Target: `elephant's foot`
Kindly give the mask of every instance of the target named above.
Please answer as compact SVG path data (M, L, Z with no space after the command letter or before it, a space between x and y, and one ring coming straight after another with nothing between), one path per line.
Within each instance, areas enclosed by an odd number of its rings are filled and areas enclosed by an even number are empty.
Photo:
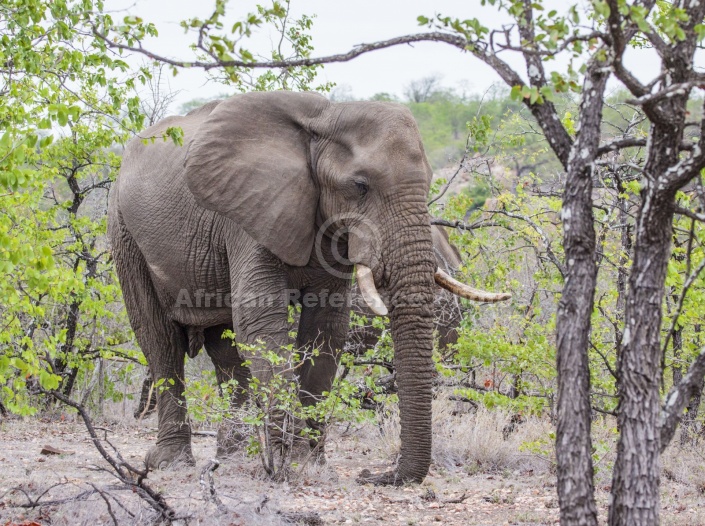
M400 486L404 484L404 480L400 477L396 471L391 471L379 474L372 474L368 469L364 469L357 478L356 481L360 484L372 484L376 486Z
M301 460L314 463L318 465L326 465L325 449L326 433L326 425L307 418L305 426L317 432L307 438L297 437L294 444L297 448L296 452L298 453Z
M312 462L319 464L325 464L325 456L324 445L325 437L321 435L311 439L308 433L304 433L303 430L311 426L301 419L292 419L288 416L289 420L285 426L271 426L270 433L271 442L281 455L286 455L291 462L301 465ZM282 429L287 429L287 433L282 433Z
M188 465L195 465L195 460L191 450L190 443L182 444L164 445L157 445L151 448L146 455L145 462L146 466L150 469L165 469L176 463L182 463Z
M226 459L241 451L242 450L246 440L246 436L229 426L221 426L218 431L217 438L217 446L216 459Z
M326 460L323 442L319 442L296 436L290 446L290 459L293 464L303 465L311 463L311 464L324 465Z

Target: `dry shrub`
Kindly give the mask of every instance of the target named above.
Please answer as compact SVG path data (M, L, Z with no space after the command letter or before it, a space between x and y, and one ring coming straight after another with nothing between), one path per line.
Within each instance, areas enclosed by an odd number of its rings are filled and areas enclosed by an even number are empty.
M458 404L449 400L446 396L439 396L433 402L433 440L432 461L436 467L452 469L463 466L468 472L494 472L508 470L547 470L552 462L552 440L548 437L552 427L546 420L535 417L524 417L522 423L514 424L513 431L507 433L512 423L512 413L498 409L490 410L481 406L472 413L458 411ZM382 436L379 445L385 455L395 459L400 450L398 410L396 406L390 406L381 419L381 428ZM525 450L522 446L528 443L546 443L546 456L541 455Z

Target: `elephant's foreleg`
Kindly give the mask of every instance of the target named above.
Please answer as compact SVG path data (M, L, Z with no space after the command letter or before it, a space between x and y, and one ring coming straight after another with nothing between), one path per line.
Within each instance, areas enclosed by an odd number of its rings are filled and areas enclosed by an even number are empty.
M128 315L138 343L147 360L152 378L157 383L158 431L157 443L147 454L145 462L149 468L163 468L178 460L193 463L190 428L187 422L184 394L184 361L188 343L183 328L168 318L158 300L145 260L131 236L121 222L111 226L111 239L113 246L113 256L120 281Z
M205 348L215 367L216 377L219 386L225 383L231 382L230 389L230 404L232 409L241 407L248 398L248 385L250 377L249 369L244 366L244 362L231 340L222 338L222 331L233 328L227 324L205 329ZM219 427L217 441L217 458L226 457L238 450L244 439L243 435L237 429L233 418L227 420Z
M277 451L275 445L288 444L292 441L291 431L297 429L292 424L289 413L281 408L279 390L286 389L294 375L293 365L289 357L290 351L285 347L290 343L288 317L289 294L287 276L279 261L263 249L259 249L246 261L238 260L231 270L231 283L233 299L233 323L240 356L247 361L255 387L250 393L260 410L265 413L265 440L272 446L268 451ZM270 358L278 354L283 360Z
M311 297L318 298L309 306L303 305L297 337L297 348L305 350L304 360L300 369L300 400L305 405L314 405L320 400L324 392L330 392L338 367L338 359L348 331L350 313L347 290L342 288L336 292L324 291L314 293ZM324 460L324 443L325 423L309 418L307 426L321 432L321 438L310 440L310 446L316 449L319 460ZM317 349L317 357L311 354L313 349Z

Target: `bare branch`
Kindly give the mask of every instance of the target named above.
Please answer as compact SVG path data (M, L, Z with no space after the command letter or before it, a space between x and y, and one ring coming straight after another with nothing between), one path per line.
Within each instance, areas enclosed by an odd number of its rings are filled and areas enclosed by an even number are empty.
M118 454L118 461L106 451L97 435L91 419L83 406L75 402L60 392L54 390L48 391L42 389L43 393L51 396L72 407L78 411L96 448L102 456L114 470L114 474L120 481L129 486L156 511L166 520L170 522L177 518L175 511L167 504L162 495L143 482L147 475L147 471L138 470L131 466ZM137 475L137 481L133 480L131 473Z
M93 34L104 42L108 47L142 54L153 60L182 68L200 68L205 70L236 67L256 69L260 68L269 69L287 68L349 61L366 53L399 45L427 41L444 42L464 50L470 49L474 44L461 36L442 32L432 32L415 34L397 37L387 40L378 42L358 45L348 52L321 57L304 58L285 60L258 61L230 60L223 61L217 60L208 62L202 61L187 61L172 59L152 52L144 48L140 44L136 47L116 42L99 32L94 25Z
M431 218L431 225L438 225L461 230L469 231L482 228L497 227L505 228L506 230L513 231L511 227L500 223L480 221L472 224L468 224L458 220L452 221L439 218Z
M603 362L611 376L617 381L618 377L616 373L610 364L605 354L603 354L595 344L590 340L590 345L595 352L602 358Z
M430 200L427 204L429 206L436 202L445 195L445 194L455 179L461 171L463 169L465 161L467 157L467 149L463 154L458 167L454 174L450 177L437 196Z
M222 513L227 513L228 509L223 503L217 495L214 484L213 473L220 465L219 461L215 459L211 459L201 472L199 482L202 488L204 498L207 502L211 502L215 504L218 510Z
M574 35L563 40L560 45L553 49L547 50L527 49L526 47L514 46L507 44L498 43L496 47L503 51L506 50L520 52L526 56L529 55L535 55L543 58L547 58L553 57L565 50L571 45L576 42L589 42L596 39L607 40L607 36L604 32L598 31L593 31L589 33Z
M88 482L89 485L93 487L96 492L98 493L105 503L109 514L113 522L114 526L118 526L118 521L112 509L112 507L107 497L104 492L95 485L95 484Z
M628 137L623 137L614 139L600 146L597 151L597 157L602 156L608 153L631 147L645 147L647 143L646 138ZM692 151L696 145L692 142L682 141L680 149L684 151Z
M699 77L697 79L685 82L673 84L664 89L654 93L646 93L637 98L626 101L631 104L643 106L643 105L652 104L668 98L681 95L685 95L691 89L696 88L705 89L705 78Z

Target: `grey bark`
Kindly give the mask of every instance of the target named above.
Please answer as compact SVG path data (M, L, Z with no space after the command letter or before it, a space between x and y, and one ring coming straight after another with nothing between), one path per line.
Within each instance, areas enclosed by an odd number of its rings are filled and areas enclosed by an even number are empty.
M618 361L618 424L620 432L612 486L612 503L609 514L609 525L659 525L660 452L664 444L660 431L675 428L675 424L662 426L660 392L662 375L660 338L666 270L671 251L672 226L676 191L696 175L703 162L699 151L681 162L678 148L682 142L689 90L684 89L667 97L654 97L621 63L621 57L630 37L624 34L616 0L610 0L609 28L617 58L614 65L615 74L636 97L645 97L643 107L651 122L640 207L635 230L634 258L630 277L623 336ZM691 20L681 24L687 38L669 44L651 37L662 59L664 76L661 92L690 79L696 40L694 25L703 19L705 8L701 3L689 3L685 8ZM669 405L674 409L687 386L680 384L675 402L668 401L665 412L670 414ZM678 419L686 401L674 417Z
M594 162L599 144L604 91L609 74L604 71L604 64L594 61L588 67L580 108L580 128L568 162L562 213L566 267L565 282L557 312L557 360L558 374L556 451L558 466L558 491L562 524L597 525L597 511L594 498L593 471L592 463L590 385L588 358L590 319L593 308L597 271L595 256L596 243L592 207L592 181Z

